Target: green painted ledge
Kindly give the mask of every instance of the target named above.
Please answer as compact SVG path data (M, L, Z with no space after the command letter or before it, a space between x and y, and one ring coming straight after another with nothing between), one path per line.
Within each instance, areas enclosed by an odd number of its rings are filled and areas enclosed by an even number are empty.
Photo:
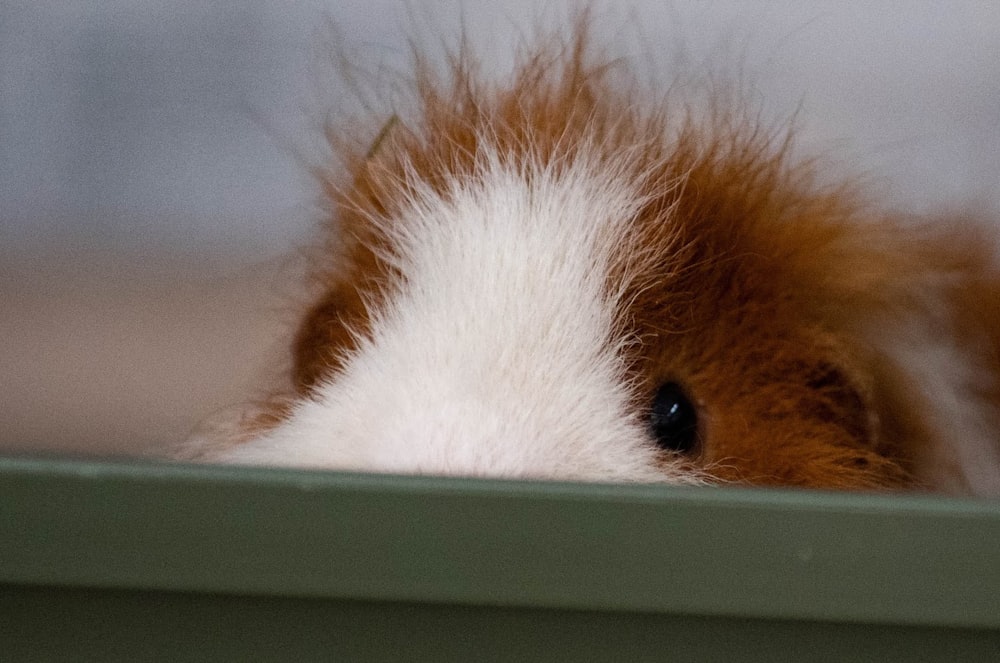
M0 660L615 660L1000 661L1000 502L762 490L566 484L386 476L152 463L0 458Z

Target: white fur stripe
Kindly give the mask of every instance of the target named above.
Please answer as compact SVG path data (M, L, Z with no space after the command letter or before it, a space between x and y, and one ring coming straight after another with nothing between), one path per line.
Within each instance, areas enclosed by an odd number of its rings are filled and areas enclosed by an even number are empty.
M515 168L486 158L480 177L455 183L445 195L420 189L402 215L381 222L391 238L394 262L406 279L391 286L387 306L373 314L371 333L337 376L319 387L312 401L301 403L287 422L261 437L232 449L226 460L378 471L538 477L587 480L698 481L687 472L666 470L644 427L628 410L628 394L615 326L619 303L605 285L610 262L626 237L639 195L630 185L583 160L558 174L539 168Z

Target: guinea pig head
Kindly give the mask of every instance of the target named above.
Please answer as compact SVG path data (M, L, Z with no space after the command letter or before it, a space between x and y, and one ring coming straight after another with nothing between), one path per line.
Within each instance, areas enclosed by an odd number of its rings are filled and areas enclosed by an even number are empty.
M909 318L928 307L941 272L962 268L961 254L898 242L897 224L870 211L848 189L818 184L811 165L794 162L785 132L768 132L718 100L699 112L643 93L604 63L589 64L583 35L575 43L531 54L504 85L488 84L462 56L444 78L418 67L416 111L392 117L375 140L351 145L350 132L335 134L346 168L323 174L330 211L313 281L317 293L294 338L290 388L204 429L196 446L207 459L356 470L612 481L712 482L873 489L917 486L935 424L901 358L885 351L888 335L912 336Z

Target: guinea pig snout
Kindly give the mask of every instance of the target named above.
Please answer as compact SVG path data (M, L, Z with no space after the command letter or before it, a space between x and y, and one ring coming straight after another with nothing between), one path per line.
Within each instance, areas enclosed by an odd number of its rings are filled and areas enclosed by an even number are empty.
M282 426L289 440L302 439L304 427L320 433L337 456L340 465L397 473L609 481L665 481L660 455L647 430L629 413L627 394L622 385L599 368L582 366L574 379L560 379L543 371L532 374L515 371L501 353L490 353L482 365L422 363L417 357L390 380L379 383L373 376L385 373L351 365L342 377L321 390L314 412L301 411ZM381 361L388 353L382 352L371 357ZM315 416L315 424L305 422Z

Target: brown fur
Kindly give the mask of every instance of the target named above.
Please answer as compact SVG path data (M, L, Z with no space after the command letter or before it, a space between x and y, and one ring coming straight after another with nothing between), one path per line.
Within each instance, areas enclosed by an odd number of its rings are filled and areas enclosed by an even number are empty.
M484 140L512 163L538 162L556 168L586 153L612 165L630 154L630 176L649 198L635 219L638 241L632 252L625 251L609 276L611 286L629 277L628 309L621 311L622 333L641 341L631 346L630 371L639 387L635 407L641 413L658 385L669 379L683 384L702 409L702 428L694 462L722 480L757 484L859 489L922 487L922 464L934 435L921 388L879 350L877 335L916 316L956 338L992 376L1000 372L1000 279L973 226L921 230L873 210L846 186L819 185L812 162L794 162L788 132L766 132L723 93L698 113L670 99L655 100L624 76L619 66L592 58L583 21L571 41L529 52L509 84L495 87L482 78L467 48L454 55L448 75L437 78L426 64L417 64L417 112L389 122L377 140L352 143L331 131L349 174L323 173L332 214L322 264L316 276L323 290L304 318L294 342L293 380L298 397L307 397L319 380L332 379L358 335L365 335L370 311L388 296L383 287L394 275L381 253L393 250L372 220L390 220L418 181L444 192L449 178L475 178ZM289 410L284 401L250 425L259 431L277 423ZM1000 403L997 385L981 394L985 402Z

